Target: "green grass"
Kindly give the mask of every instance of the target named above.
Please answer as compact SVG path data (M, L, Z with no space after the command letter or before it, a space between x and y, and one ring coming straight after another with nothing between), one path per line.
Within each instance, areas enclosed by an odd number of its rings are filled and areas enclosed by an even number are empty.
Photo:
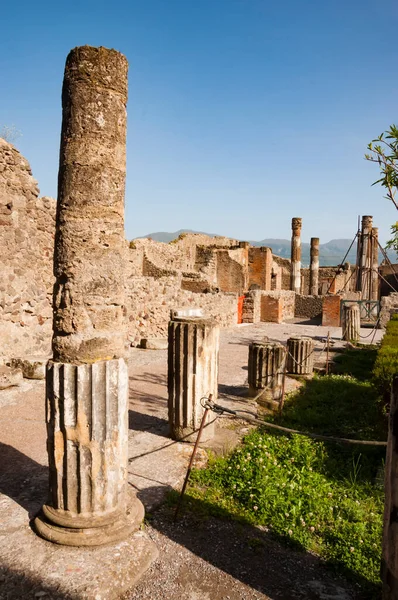
M351 446L321 442L299 435L285 436L260 427L245 437L241 445L227 457L211 459L207 469L193 472L188 494L216 514L226 514L255 525L266 525L278 537L314 552L356 579L377 587L380 581L379 572L381 551L382 517L384 498L380 481L384 462L385 448ZM346 357L346 370L357 373L357 377L343 374L314 378L287 399L282 417L275 417L273 421L290 428L355 439L386 440L386 419L380 408L376 391L369 379L371 375L371 354L366 350L355 350L355 356ZM366 377L359 367L366 364Z

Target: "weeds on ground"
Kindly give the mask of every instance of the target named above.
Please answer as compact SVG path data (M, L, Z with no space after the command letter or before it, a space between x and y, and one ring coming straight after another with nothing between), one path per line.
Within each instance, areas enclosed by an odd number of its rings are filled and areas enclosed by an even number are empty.
M383 468L385 448L345 446L322 442L299 435L283 436L260 427L246 436L240 446L227 457L211 459L207 469L194 471L188 494L208 507L214 507L214 514L226 513L255 525L263 525L289 542L316 553L332 564L372 584L379 583L383 502L383 490L380 484L380 474ZM327 435L360 439L386 440L386 427L385 418L379 409L375 388L365 377L355 378L350 375L331 375L313 379L287 399L283 416L273 419L278 423L302 431L314 431Z

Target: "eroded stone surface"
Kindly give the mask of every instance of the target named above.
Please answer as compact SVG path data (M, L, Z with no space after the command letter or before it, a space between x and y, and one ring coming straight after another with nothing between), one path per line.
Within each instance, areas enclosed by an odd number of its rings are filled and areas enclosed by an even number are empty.
M53 346L54 359L61 362L88 362L117 358L124 356L124 271L126 260L126 247L124 235L124 204L126 152L127 59L115 50L85 46L71 50L66 62L62 99L63 103L56 238L54 265L56 280L54 303L55 308Z
M4 390L11 387L19 385L22 381L23 376L21 370L17 368L14 368L4 365L0 367L0 390Z

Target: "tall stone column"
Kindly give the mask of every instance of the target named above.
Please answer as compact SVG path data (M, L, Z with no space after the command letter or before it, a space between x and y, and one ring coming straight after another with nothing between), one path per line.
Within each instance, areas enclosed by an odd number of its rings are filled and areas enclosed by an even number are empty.
M168 335L168 405L170 432L172 439L188 441L193 441L196 437L204 412L201 399L211 394L214 402L217 398L218 376L219 330L213 320L199 317L190 317L175 317L169 322ZM201 440L205 441L210 439L214 436L215 422L215 413L209 412Z
M292 218L292 228L291 251L291 264L292 268L291 279L291 290L297 292L295 293L300 293L301 289L301 236L302 218Z
M46 382L46 405L50 478L50 499L34 522L40 536L56 543L79 546L98 545L119 540L138 528L144 515L143 507L137 498L129 498L127 477L128 453L128 376L124 350L126 327L123 316L125 248L124 227L124 200L126 156L127 59L115 50L85 46L73 49L67 57L62 94L63 115L61 139L54 263L55 284L54 289L53 360L48 364Z
M378 253L379 248L378 245L378 228L372 228L371 234L372 246L372 262L371 283L372 281L371 289L371 293L370 300L379 300L379 281L378 268L379 270Z
M310 295L319 295L319 238L311 238L310 255Z
M370 299L371 295L371 271L372 261L371 236L373 216L362 216L362 222L360 239L359 262L359 274L358 291L361 291L361 295L362 299Z

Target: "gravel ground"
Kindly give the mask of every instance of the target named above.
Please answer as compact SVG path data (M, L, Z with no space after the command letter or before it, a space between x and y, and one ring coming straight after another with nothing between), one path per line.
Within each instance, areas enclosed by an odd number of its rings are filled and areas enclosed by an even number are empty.
M124 596L124 600L171 600L176 598L182 600L361 600L365 598L358 586L336 577L326 568L319 558L307 552L296 551L281 544L272 537L266 528L257 528L226 520L211 517L203 519L185 512L176 524L172 524L172 509L164 505L152 515L146 531L159 548L159 558L132 591Z

